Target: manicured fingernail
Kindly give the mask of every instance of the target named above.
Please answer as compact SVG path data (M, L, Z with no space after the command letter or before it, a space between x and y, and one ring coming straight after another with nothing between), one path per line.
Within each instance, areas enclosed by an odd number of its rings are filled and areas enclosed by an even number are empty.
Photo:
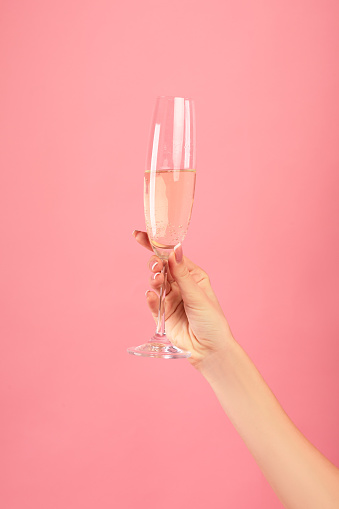
M132 234L135 238L138 231L137 230L133 230Z
M183 257L183 251L181 243L178 243L174 248L175 257L178 264L179 263L182 261Z
M157 264L158 266L158 262L156 262L152 265L152 269L153 271L154 267L156 267Z
M161 272L158 272L153 275L153 279L155 280L157 276L161 274Z
M147 299L148 293L148 292L151 290L146 290L145 295Z

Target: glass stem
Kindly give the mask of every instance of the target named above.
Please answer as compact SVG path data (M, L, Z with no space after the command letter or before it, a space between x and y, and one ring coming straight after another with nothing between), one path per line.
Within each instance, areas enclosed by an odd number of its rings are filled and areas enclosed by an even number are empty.
M157 325L156 332L157 335L165 336L165 300L166 294L167 276L168 264L167 260L163 260L163 266L162 273L164 276L164 281L162 286L160 290L159 301L159 305Z

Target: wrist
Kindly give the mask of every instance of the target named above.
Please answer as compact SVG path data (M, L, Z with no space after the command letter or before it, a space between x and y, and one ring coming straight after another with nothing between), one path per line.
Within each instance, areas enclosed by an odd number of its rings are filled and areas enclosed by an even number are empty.
M237 351L242 348L240 346L231 335L227 335L227 337L223 339L221 346L210 351L204 356L196 367L198 371L202 374L207 381L211 384L219 381L219 379L224 377L225 373L231 374L230 373L237 357Z

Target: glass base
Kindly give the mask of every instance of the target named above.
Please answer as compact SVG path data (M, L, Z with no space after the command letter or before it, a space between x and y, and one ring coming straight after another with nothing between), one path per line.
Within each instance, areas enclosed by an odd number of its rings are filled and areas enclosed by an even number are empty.
M150 357L169 359L187 358L191 356L190 352L182 350L176 347L167 339L165 335L161 335L155 334L148 342L142 345L135 347L131 347L127 349L127 352L132 355Z

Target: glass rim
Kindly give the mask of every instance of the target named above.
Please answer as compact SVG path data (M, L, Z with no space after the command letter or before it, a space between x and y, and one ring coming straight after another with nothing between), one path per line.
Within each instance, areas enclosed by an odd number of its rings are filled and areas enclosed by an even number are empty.
M191 97L176 96L166 95L160 95L156 97L158 98L156 99L172 99L170 100L177 99L182 99L192 101L194 102L194 99Z

